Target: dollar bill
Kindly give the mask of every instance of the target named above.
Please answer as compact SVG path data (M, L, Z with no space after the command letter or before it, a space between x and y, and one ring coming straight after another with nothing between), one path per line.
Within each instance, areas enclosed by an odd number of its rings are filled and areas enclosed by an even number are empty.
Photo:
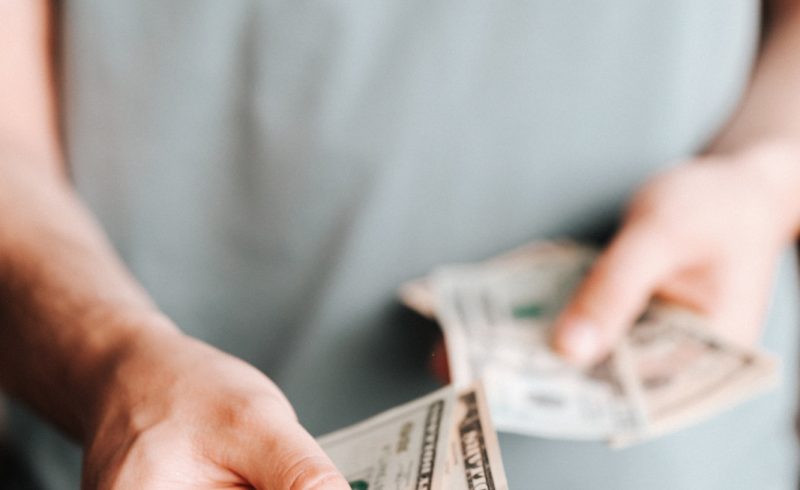
M318 442L356 490L436 490L440 489L489 490L508 490L495 432L480 383L460 391L448 387L352 426L320 438Z
M684 309L658 303L651 306L622 342L616 353L616 357L624 357L635 381L631 386L630 396L639 406L647 423L632 432L615 434L611 441L613 445L622 446L669 432L702 420L726 408L748 399L777 385L779 371L776 359L768 355L733 344L714 334L704 326L702 318Z
M560 241L542 241L529 244L489 260L483 265L492 266L503 266L508 264L512 265L518 261L526 261L534 257L541 261L549 257L556 258L566 253L573 256L576 254L592 256L596 253L592 248L582 246L568 240ZM436 296L433 290L433 281L431 277L423 277L406 282L399 287L398 292L401 302L421 315L432 319L436 317Z
M507 490L508 486L503 468L497 435L492 422L482 383L478 383L469 388L458 393L454 407L445 474L445 483L443 487L448 490Z
M549 327L590 264L594 256L591 251L573 246L558 253L540 254L538 247L530 249L529 256L519 251L512 260L495 261L492 265L449 267L436 272L432 279L435 295L436 315L444 330L452 381L455 386L465 386L479 377L484 377L495 423L499 430L551 438L592 439L608 438L616 432L633 430L636 424L641 424L638 407L630 403L624 379L613 357L587 373L563 361L549 346Z
M407 284L401 291L401 299L438 320L444 332L453 384L464 387L479 377L484 378L493 418L499 430L544 437L574 439L604 439L619 447L682 428L752 396L775 383L777 370L775 361L763 353L729 344L711 334L698 315L679 307L654 303L607 359L589 370L570 366L549 348L552 323L569 299L597 255L594 249L569 242L534 244L484 263L442 267L427 278Z

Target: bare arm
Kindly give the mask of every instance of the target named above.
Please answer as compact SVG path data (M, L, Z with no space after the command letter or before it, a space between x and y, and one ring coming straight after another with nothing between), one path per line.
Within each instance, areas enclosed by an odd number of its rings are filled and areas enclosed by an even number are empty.
M711 155L745 155L761 152L768 153L772 156L764 159L762 169L776 192L773 197L785 200L785 212L792 233L796 232L800 222L800 168L800 5L797 0L772 0L770 4L772 16L764 46L751 83L737 113L708 149Z
M796 116L800 108L800 62L800 2L793 0L774 0L769 2L772 13L763 49L751 84L737 114L722 132L713 149L731 151L763 142L777 141L793 146L800 144L800 121Z
M349 487L313 439L298 423L289 404L274 384L251 366L181 334L157 309L126 271L99 229L70 188L59 147L49 41L52 17L45 0L0 0L0 271L0 385L85 444L84 488L172 488L345 489Z
M748 89L735 116L703 155L652 179L632 200L625 222L558 321L554 344L565 356L579 363L590 363L605 355L655 294L696 308L707 316L712 327L735 341L748 344L757 341L774 268L782 249L794 240L800 227L800 53L800 1L774 1L771 26Z
M4 0L0 2L0 14L4 27L0 31L0 144L0 326L0 382L5 390L25 400L76 437L83 437L90 415L87 408L93 406L111 358L129 342L132 334L147 329L172 330L125 271L95 224L72 193L64 171L57 130L50 43L50 16L46 1Z

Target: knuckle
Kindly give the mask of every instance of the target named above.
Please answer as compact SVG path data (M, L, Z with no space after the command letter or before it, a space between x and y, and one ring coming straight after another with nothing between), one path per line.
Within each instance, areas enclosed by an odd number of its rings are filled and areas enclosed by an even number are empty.
M278 397L269 395L242 395L228 398L224 403L219 404L216 408L215 418L223 425L236 428L245 428L264 425L275 419L277 415L285 413L292 413L288 408Z
M225 402L216 407L216 416L223 425L239 428L250 426L257 422L260 422L262 415L255 401L246 397L237 397L235 398L230 398Z

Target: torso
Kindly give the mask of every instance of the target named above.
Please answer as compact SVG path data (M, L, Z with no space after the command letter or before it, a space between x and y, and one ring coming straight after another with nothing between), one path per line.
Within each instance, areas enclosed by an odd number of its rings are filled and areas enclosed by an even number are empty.
M658 168L696 152L730 115L747 80L758 37L758 7L754 1L709 0L578 2L316 1L294 2L137 1L105 3L71 0L65 6L65 119L70 160L78 189L103 222L129 265L166 311L186 330L260 366L282 386L312 433L328 431L425 392L435 385L425 370L426 326L394 305L395 286L441 262L480 259L532 239L558 236L593 237L610 229L630 192ZM769 455L764 467L782 485L795 473L788 459L795 453L791 435L776 435L788 422L793 404L786 392L749 405L709 424L629 452L616 453L594 446L504 436L504 452L513 488L579 488L602 479L616 488L716 488L745 488L739 453L771 440L790 455ZM784 315L773 321L767 338L787 339L796 294L782 287ZM731 477L702 475L702 464L730 472ZM730 434L727 427L748 430L749 439ZM713 462L689 459L707 449ZM757 422L765 412L778 418L772 423Z

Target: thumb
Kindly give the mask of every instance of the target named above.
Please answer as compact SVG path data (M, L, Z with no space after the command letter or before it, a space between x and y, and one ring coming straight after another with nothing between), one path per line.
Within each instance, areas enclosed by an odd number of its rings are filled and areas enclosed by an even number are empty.
M668 248L668 241L663 239L663 233L653 226L635 223L623 227L607 249L597 260L572 299L556 320L553 340L554 348L572 362L582 366L590 365L602 359L609 351L618 339L633 323L646 306L659 283L668 273L674 259Z
M272 425L265 437L253 437L241 446L236 471L258 490L351 490L350 486L322 449L306 430L295 419Z

